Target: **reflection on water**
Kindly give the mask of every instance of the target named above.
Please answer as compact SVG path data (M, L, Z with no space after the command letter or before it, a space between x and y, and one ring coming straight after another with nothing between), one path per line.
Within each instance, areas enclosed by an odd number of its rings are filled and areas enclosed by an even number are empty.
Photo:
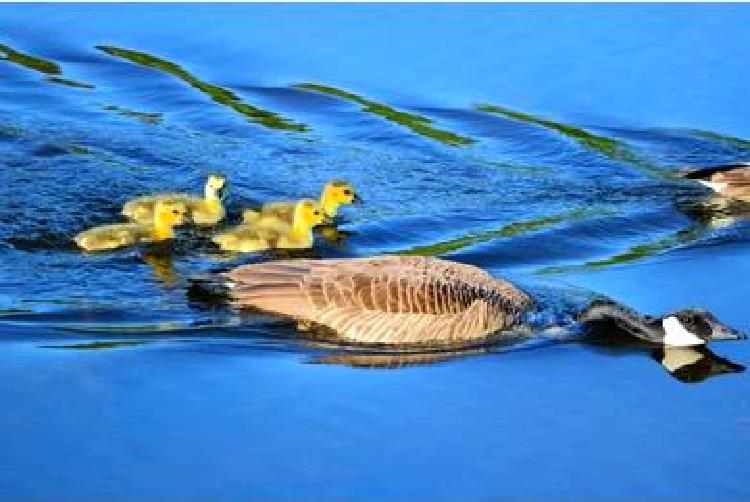
M700 347L663 347L655 349L652 353L652 357L664 367L671 376L684 383L700 383L711 377L725 374L740 373L745 370L745 366L716 355L704 345Z
M176 272L174 267L173 258L169 252L158 248L152 248L143 253L142 257L144 261L153 267L153 274L161 283L168 287L174 287L179 284L180 278Z

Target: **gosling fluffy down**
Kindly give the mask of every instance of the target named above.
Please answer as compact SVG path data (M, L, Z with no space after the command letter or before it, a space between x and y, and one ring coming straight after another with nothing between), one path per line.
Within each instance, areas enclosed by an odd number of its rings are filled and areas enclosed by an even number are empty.
M73 239L79 247L87 251L93 251L110 250L139 243L166 240L174 237L174 227L184 223L188 211L184 203L170 201L157 201L154 206L152 221L148 225L135 222L113 224L95 227L77 234Z
M337 215L338 209L341 205L361 202L361 199L354 189L352 185L344 181L335 180L326 184L323 189L320 196L319 203L323 211L328 218L333 218ZM243 212L243 223L252 223L256 221L260 218L274 218L286 223L291 224L293 217L296 202L282 201L266 203L261 210L248 209Z
M198 226L213 226L225 217L225 210L222 201L227 184L226 178L219 174L211 174L207 179L204 189L204 197L199 197L181 193L168 193L151 195L137 198L126 203L121 213L128 218L138 223L145 224L152 221L155 204L160 201L182 202L187 208L192 221Z
M245 223L214 236L213 240L222 250L240 252L253 252L271 249L304 249L312 247L314 241L313 228L327 221L326 217L318 203L314 200L304 199L295 204L293 218L291 225L276 218L259 217L254 223Z

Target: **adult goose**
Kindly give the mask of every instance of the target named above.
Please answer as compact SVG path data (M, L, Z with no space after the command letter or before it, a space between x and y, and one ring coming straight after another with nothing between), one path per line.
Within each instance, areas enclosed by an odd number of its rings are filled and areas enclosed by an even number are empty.
M522 323L533 305L530 295L504 279L496 278L476 267L431 257L399 256L383 256L370 258L314 260L288 260L251 264L200 278L195 283L199 290L217 292L217 286L235 307L259 310L291 318L310 328L322 328L344 342L385 345L457 345L478 342ZM586 322L607 319L629 323L631 333L653 343L666 343L680 346L699 345L712 338L738 338L739 334L725 326L705 311L692 310L678 311L661 319L641 317L610 305L597 304L585 310L582 319Z

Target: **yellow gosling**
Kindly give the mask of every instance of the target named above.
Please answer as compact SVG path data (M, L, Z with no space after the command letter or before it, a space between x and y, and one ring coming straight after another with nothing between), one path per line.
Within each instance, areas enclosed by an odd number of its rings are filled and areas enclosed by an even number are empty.
M361 202L361 199L354 189L352 185L343 181L331 181L324 186L319 202L325 214L329 218L334 218L337 214L339 207L344 204L351 204L357 202ZM294 212L295 202L282 201L280 202L273 202L265 204L260 211L252 209L248 209L243 212L243 223L252 223L258 221L261 216L265 218L275 218L281 221L291 224Z
M152 222L148 225L134 222L113 224L96 227L82 232L74 237L76 244L81 248L87 251L109 250L144 242L152 242L174 238L174 227L183 224L188 211L185 205L179 202L165 201L157 201L155 205Z
M125 203L121 214L138 223L145 224L152 222L153 217L154 205L159 201L179 202L185 204L194 223L200 226L213 226L225 217L225 211L222 200L227 183L225 176L217 174L211 174L207 179L204 189L204 198L181 193L169 193L140 197Z
M294 206L293 220L291 225L274 218L259 217L256 222L243 224L214 236L213 240L222 250L240 252L253 252L271 249L304 249L312 247L314 239L313 234L313 227L324 223L327 218L319 204L315 200L303 199Z

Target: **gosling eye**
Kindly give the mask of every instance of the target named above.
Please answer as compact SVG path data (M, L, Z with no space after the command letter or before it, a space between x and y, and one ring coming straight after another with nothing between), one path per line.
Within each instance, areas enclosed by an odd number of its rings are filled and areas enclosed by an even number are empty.
M352 194L351 190L347 189L346 189L343 191L344 195L348 195L347 196Z
M174 213L172 214L179 215L182 213L178 210L173 210L172 212Z
M320 215L320 211L315 210L313 213L315 216L319 216Z

